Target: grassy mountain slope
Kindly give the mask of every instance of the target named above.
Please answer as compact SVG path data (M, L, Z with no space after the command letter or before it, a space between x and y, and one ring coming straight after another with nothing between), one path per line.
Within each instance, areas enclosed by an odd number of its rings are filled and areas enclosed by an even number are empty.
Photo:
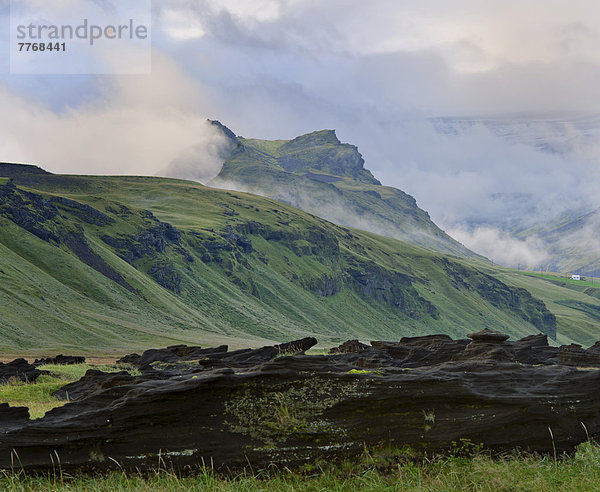
M446 256L386 237L338 226L282 203L258 196L207 188L196 183L164 178L64 176L20 173L0 188L0 351L38 353L61 350L97 353L122 353L151 346L179 343L214 344L227 343L235 347L287 340L312 335L328 346L350 338L398 340L401 336L440 332L463 338L467 332L484 328L500 329L517 337L542 331L553 335L557 329L559 340L591 340L599 324L587 312L547 301L547 286L559 300L580 300L580 296L589 297L589 305L600 305L599 299L482 263Z
M300 136L292 140L281 140L271 141L238 137L218 122L214 122L232 142L231 156L224 164L221 172L210 184L216 186L247 191L279 200L338 224L371 231L425 247L432 250L472 258L478 256L447 235L434 224L427 213L418 207L413 197L395 188L382 186L364 166L364 161L356 146L340 143L333 130L323 130Z

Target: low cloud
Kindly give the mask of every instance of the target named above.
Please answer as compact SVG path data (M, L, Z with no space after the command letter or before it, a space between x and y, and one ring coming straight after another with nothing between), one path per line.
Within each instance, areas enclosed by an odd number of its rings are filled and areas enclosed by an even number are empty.
M220 133L211 129L198 135L198 143L186 149L165 168L157 173L166 176L176 178L198 181L205 184L217 176L221 170L224 162L229 156L234 144Z
M446 231L453 237L470 249L479 253L499 264L516 268L518 267L530 269L544 262L549 256L546 246L539 238L531 237L524 240L517 239L492 227L480 227L470 230L463 227L459 227Z
M458 132L436 130L430 122L415 120L371 128L368 134L373 137L360 146L367 164L372 163L376 176L386 184L398 187L415 196L420 206L429 211L436 222L446 229L451 229L461 224L468 227L490 226L505 230L519 231L543 222L557 219L566 213L598 208L597 188L600 183L599 159L583 158L575 152L564 154L543 151L527 143L509 140L504 136L497 135L480 122ZM545 134L543 126L535 141L553 137Z

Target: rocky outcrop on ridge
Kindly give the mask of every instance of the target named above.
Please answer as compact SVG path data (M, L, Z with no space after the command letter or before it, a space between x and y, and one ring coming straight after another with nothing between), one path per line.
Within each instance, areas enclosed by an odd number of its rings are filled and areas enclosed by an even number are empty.
M89 371L81 380L59 390L70 402L47 413L43 419L29 420L26 410L0 405L0 468L10 468L17 458L25 470L51 470L53 456L59 455L63 470L118 468L133 470L172 466L176 471L210 462L218 470L258 469L272 465L292 467L321 459L345 459L362 453L364 449L386 446L407 450L408 455L445 453L466 442L497 452L518 449L546 453L572 452L577 444L600 436L600 370L600 351L598 345L586 350L575 347L550 347L545 335L530 336L517 341L507 341L505 335L485 330L456 341L442 334L402 339L398 342L374 341L369 345L354 340L343 344L332 355L304 355L317 340L308 338L287 344L229 352L225 346L215 349L175 346L128 356L125 360L140 367L141 375Z

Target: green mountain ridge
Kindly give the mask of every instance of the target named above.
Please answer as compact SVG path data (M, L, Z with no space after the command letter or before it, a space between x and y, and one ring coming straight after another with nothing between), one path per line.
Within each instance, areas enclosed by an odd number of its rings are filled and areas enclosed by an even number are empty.
M402 240L436 251L468 258L485 259L469 250L436 226L426 212L418 207L414 198L400 190L382 185L364 165L364 161L356 146L340 142L333 130L321 130L297 137L291 140L264 140L239 137L218 121L211 121L231 142L231 153L218 176L208 184L212 186L241 190L273 198L341 225L353 227Z
M448 256L375 234L339 226L280 202L250 194L214 189L191 182L166 178L51 175L10 170L0 167L0 239L0 352L41 354L59 350L119 354L154 346L181 343L208 345L227 343L233 347L255 346L315 335L325 347L351 338L396 340L403 336L444 333L457 337L484 327L501 330L515 337L542 332L562 343L574 341L591 345L599 327L596 317L600 299L474 260Z

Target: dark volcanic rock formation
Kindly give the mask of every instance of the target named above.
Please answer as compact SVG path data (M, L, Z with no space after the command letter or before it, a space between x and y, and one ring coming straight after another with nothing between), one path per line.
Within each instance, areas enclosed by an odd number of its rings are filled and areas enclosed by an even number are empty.
M276 346L228 352L226 346L213 349L179 346L127 356L127 361L142 366L142 375L88 371L84 378L59 390L60 397L76 400L49 412L44 418L29 422L26 410L0 405L0 467L9 469L17 457L25 470L50 470L53 456L59 455L62 469L145 469L167 465L179 469L211 462L219 470L299 465L314 459L347 458L379 445L410 449L412 453L442 453L454 449L459 442L469 442L497 452L520 449L546 453L572 451L577 444L600 436L600 371L596 370L598 346L586 350L576 347L551 348L543 334L508 343L501 334L486 331L470 335L472 340L453 340L444 335L404 338L398 342L372 342L371 347L354 340L341 345L334 355L310 356L302 354L317 341L310 338ZM575 363L593 368L583 371L569 364Z
M245 349L229 352L227 344L214 348L203 349L199 346L176 345L161 349L149 349L140 356L136 354L130 354L123 357L118 362L144 367L156 362L175 364L195 360L199 365L227 367L253 366L270 360L278 356L302 354L318 343L314 337L308 337L303 339L279 345L263 347L258 349Z
M7 363L0 363L0 382L5 382L11 380L17 380L25 382L34 382L42 373L42 371L38 370L34 365L30 364L24 358L19 358Z
M597 342L595 345L585 350L579 344L573 344L566 346L562 346L558 351L556 355L561 364L573 366L586 367L596 367L600 368L600 342Z
M140 356L137 354L130 354L125 356L117 361L118 363L131 364L142 367L157 362L170 363L174 363L204 358L219 354L226 353L229 347L225 345L215 348L203 349L199 346L175 345L162 349L150 349L146 351Z
M341 344L340 346L330 349L329 353L332 354L348 353L359 352L369 348L369 346L360 342L360 341L356 339L354 340L349 340Z
M62 400L74 401L102 391L106 389L133 383L136 377L130 375L127 371L122 371L115 373L107 373L97 370L89 369L83 377L78 381L69 384L61 388L52 395Z
M33 364L36 366L47 364L58 365L66 365L81 364L85 363L85 357L81 356L72 356L60 354L54 357L48 357L35 360Z

